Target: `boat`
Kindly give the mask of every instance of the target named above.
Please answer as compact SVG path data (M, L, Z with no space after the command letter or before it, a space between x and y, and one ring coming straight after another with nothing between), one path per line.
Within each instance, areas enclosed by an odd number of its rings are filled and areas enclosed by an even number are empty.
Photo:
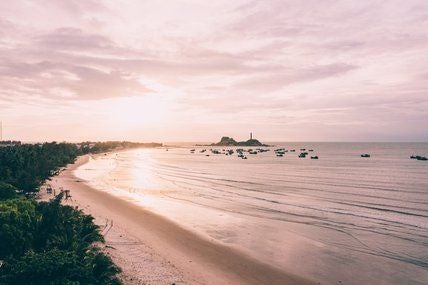
M361 157L366 158L370 158L370 154L361 154Z
M311 156L311 159L319 159L319 157L317 156Z
M300 153L298 157L301 158L305 158L306 156L306 154L304 153Z
M416 156L416 159L422 161L427 161L428 159L427 157L420 156Z
M275 156L279 157L283 157L283 155L284 154L280 153Z

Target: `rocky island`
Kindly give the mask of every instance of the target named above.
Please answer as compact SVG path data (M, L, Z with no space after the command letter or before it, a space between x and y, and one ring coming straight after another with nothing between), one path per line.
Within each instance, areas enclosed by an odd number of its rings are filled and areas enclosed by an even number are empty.
M212 144L210 145L215 146L261 146L265 147L269 145L267 145L262 143L258 140L257 139L253 139L251 133L250 135L250 139L246 141L242 141L238 142L232 138L230 137L225 136L221 138L220 142Z

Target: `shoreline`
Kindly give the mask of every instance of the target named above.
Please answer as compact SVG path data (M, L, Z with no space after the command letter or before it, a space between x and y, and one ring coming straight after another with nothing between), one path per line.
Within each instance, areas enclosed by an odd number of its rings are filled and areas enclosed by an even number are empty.
M199 235L165 218L131 202L91 187L74 175L74 170L88 161L89 155L78 157L74 164L70 165L50 182L55 188L62 187L70 190L72 200L65 203L78 207L88 214L94 216L96 223L100 225L106 240L106 250L112 257L114 262L123 269L122 278L125 284L249 284L279 284L283 285L292 284L315 284L312 282L285 272L277 268L259 261L227 246L210 241Z

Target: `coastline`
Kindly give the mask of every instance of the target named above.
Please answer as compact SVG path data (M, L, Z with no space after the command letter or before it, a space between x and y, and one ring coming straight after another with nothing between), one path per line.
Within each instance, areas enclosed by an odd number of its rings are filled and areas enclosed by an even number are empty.
M71 190L72 200L65 203L78 207L88 214L94 216L96 223L100 225L106 240L106 250L111 256L116 264L122 268L123 272L121 277L125 284L283 284L315 284L310 281L294 276L272 266L261 262L226 246L208 240L186 229L171 221L129 201L114 196L108 193L90 187L74 175L74 170L88 161L89 155L78 158L74 164L70 165L57 176L52 179L51 184L56 188L61 187Z

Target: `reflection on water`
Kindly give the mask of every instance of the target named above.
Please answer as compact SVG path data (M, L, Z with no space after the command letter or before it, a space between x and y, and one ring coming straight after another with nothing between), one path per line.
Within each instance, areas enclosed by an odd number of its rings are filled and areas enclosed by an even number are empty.
M279 144L286 149L297 149L297 153L287 153L282 157L276 157L272 151L248 156L248 160L242 160L236 156L212 155L208 157L197 148L195 153L191 154L188 148L136 150L100 157L83 166L77 171L77 175L89 181L95 187L131 198L142 205L163 215L218 242L227 244L276 266L327 284L334 284L340 281L344 284L388 284L428 284L428 162L409 159L411 154L428 156L428 144L322 143ZM314 149L313 155L318 155L321 159L297 158L300 147ZM360 158L361 153L371 153L371 158Z

